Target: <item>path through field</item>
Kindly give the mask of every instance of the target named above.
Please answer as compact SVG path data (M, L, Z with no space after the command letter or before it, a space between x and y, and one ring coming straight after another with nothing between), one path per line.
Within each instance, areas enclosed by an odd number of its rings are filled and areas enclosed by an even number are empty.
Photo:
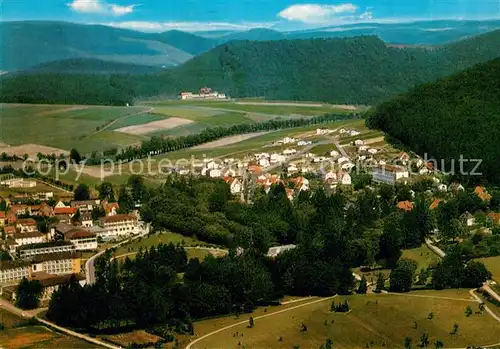
M303 307L322 302L335 298L337 295L329 297L323 298L295 306L285 309L281 310L271 313L255 317L254 320L270 317ZM243 324L248 323L248 320L245 320L219 329L202 336L194 340L187 345L185 349L190 349L195 344L213 335L232 328L239 326ZM289 301L288 303L294 302L298 302L301 300L297 300L293 301Z
M269 133L268 131L258 132L225 137L221 139L203 144L190 148L195 150L198 149L209 149L221 147L241 142L248 139L263 135Z

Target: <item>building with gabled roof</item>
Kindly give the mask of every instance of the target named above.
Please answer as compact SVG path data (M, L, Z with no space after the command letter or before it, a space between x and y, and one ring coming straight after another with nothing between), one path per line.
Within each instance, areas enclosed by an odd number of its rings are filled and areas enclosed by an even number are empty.
M413 210L413 203L409 201L402 201L397 203L397 208L402 210L408 212Z

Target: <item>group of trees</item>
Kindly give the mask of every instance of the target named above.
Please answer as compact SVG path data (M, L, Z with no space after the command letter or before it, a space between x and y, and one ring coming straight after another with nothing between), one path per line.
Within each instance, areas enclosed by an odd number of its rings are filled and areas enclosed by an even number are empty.
M314 100L346 104L366 104L371 105L403 92L412 86L434 80L470 66L497 57L498 35L491 33L474 39L459 41L434 50L422 48L401 48L391 47L375 36L334 39L278 40L274 41L233 41L219 46L208 52L198 56L179 67L149 75L113 74L51 73L50 71L25 74L10 74L2 79L0 91L0 102L31 103L51 103L123 105L133 102L134 98L161 95L176 96L182 90L197 90L204 84L234 97L245 97L264 96L270 99L297 100Z
M443 171L455 175L464 182L475 183L481 180L487 180L492 183L500 184L500 173L496 161L499 150L498 144L489 140L500 138L500 117L498 111L500 107L500 87L497 82L500 78L500 59L496 59L434 83L418 86L409 92L378 106L369 116L368 125L373 128L381 129L411 148L419 154L427 154L427 158L437 159L437 166ZM447 133L443 130L454 130Z
M153 190L146 187L141 177L132 176L126 186L120 188L118 195L120 207L142 202L141 213L144 220L152 223L153 232L168 229L209 242L227 246L230 251L229 255L219 258L209 257L202 261L195 259L188 262L183 248L170 245L156 247L138 254L135 260L128 260L121 264L109 262L110 254L103 256L96 265L98 278L96 285L81 287L75 282L61 289L53 297L48 314L49 318L63 325L99 329L129 325L154 327L160 324L167 324L183 331L189 331L193 319L233 312L250 311L259 304L267 304L286 294L299 296L345 294L352 292L355 284L351 268L377 264L393 268L390 279L390 289L399 292L410 291L416 269L415 262L400 258L402 248L419 246L430 229L428 205L418 202L425 199L418 196L413 211L405 212L395 209L394 202L403 189L381 187L374 190L368 188L351 195L339 189L331 195L321 188L314 192L303 191L291 202L288 198L283 184L274 185L267 194L263 190L257 190L252 206L232 199L228 185L224 181L171 175L162 186ZM437 266L435 287L456 287L447 281L439 281L450 275L468 275L459 279L475 285L490 275L480 263L468 262L460 264L460 270L455 270L458 264L445 261ZM269 247L280 244L297 244L296 248L281 253L275 258L265 257ZM112 193L106 183L98 188L101 197L111 197ZM358 288L358 293L366 293L367 287L366 278ZM384 277L378 277L377 288L380 292L384 287ZM182 279L177 278L177 273L185 273ZM75 310L68 315L66 310L70 307Z

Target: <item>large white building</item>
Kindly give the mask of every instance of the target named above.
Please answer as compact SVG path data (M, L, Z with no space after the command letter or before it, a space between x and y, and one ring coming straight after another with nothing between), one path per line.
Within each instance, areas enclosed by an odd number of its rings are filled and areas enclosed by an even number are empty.
M40 243L46 242L46 235L41 233L37 231L33 231L35 232L16 233L13 235L16 246L21 246Z
M137 218L135 216L127 214L116 214L118 215L102 217L100 220L100 226L107 231L107 237L112 236L118 237L122 237L139 234L139 226Z
M19 257L22 258L32 257L33 256L46 254L62 252L71 252L75 251L75 245L68 241L53 241L51 242L41 243L26 245L22 246L17 249Z
M65 233L65 240L66 240L72 243L77 251L94 250L98 248L97 238L96 234L90 232L86 230L79 228L74 228Z
M400 166L384 165L385 166L373 167L372 172L373 181L379 183L383 183L391 185L395 185L398 180L405 178L409 178L409 171L404 167Z

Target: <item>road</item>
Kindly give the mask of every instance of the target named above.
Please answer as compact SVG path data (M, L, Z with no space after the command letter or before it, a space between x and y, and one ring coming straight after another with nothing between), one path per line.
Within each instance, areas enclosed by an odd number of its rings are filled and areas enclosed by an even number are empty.
M336 138L333 142L337 148L340 152L343 157L349 158L349 156L345 150L340 144Z
M278 311L271 313L255 317L254 316L254 320L257 320L280 314L300 308L328 300L335 298L337 295L325 298L309 302ZM239 322L219 329L211 332L196 339L189 343L186 347L186 349L191 349L192 346L201 341L213 335L226 330L248 323L248 320L244 320ZM299 299L294 301L290 301L289 303L301 301Z
M106 252L106 250L103 250L94 255L87 260L85 264L86 282L88 284L94 284L96 280L95 273L95 267L94 263L97 258ZM111 247L112 248L118 247L124 244L144 236L148 234L150 227L146 226L147 227L142 227L143 231L138 235L122 241Z
M84 334L79 333L57 325L47 320L41 318L37 316L40 312L47 310L49 308L40 308L32 310L23 310L16 307L6 300L1 298L0 299L0 309L3 309L12 314L28 319L34 317L41 323L60 332L64 333L71 336L79 338L88 342L96 344L107 348L114 349L122 349L122 348L99 340L95 338L90 337Z

